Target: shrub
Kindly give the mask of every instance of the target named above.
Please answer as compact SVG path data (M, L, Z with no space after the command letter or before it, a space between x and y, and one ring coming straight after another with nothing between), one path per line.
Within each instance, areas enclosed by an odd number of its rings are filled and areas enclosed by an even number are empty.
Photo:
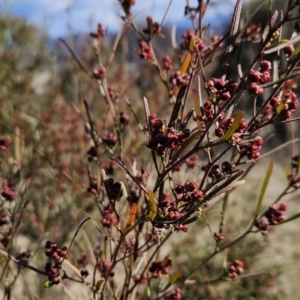
M229 30L224 36L213 35L202 21L208 7L201 1L194 7L186 6L184 11L194 28L182 33L182 41L173 56L169 47L158 47L158 40L164 30L161 24L148 16L143 29L135 23L131 12L134 1L122 0L124 25L110 47L102 24L90 34L91 48L79 40L73 50L64 39L61 44L70 52L69 59L61 49L58 58L62 65L58 73L63 80L44 87L45 104L36 108L30 101L28 106L11 108L5 97L17 98L14 79L0 92L7 114L3 123L0 142L1 164L0 252L3 257L1 279L6 278L5 296L9 297L12 288L22 281L20 269L27 269L35 272L37 280L23 279L27 295L36 293L45 298L45 289L59 284L70 298L83 297L90 299L192 299L202 296L211 299L271 296L265 287L272 284L274 275L266 265L266 271L253 273L249 271L265 247L258 235L267 236L270 230L299 217L300 213L291 213L286 217L288 195L297 192L300 186L299 165L300 157L295 148L298 139L294 138L270 150L268 127L299 121L296 115L298 104L296 81L298 76L299 46L293 47L298 41L298 1L288 1L282 11L269 9L268 21L264 28L241 17L242 0L236 1ZM256 169L261 159L287 146L291 148L287 171L285 188L263 208L263 201L275 164L271 161L261 176ZM256 205L245 195L239 196L252 205L245 208L238 202L235 208L230 201L247 181L251 172L256 176L255 186L264 178L256 194ZM142 62L126 63L123 52L116 51L135 34L138 38L132 50ZM25 101L37 95L31 89L32 79L29 75L22 91L30 91ZM282 36L283 28L294 24L294 33L290 39ZM24 251L17 246L22 236L31 247ZM221 61L215 76L211 76L213 62L220 57ZM251 48L255 54L247 63L241 59ZM223 285L224 281L239 285L243 292ZM230 75L229 64L234 64L237 75ZM44 253L40 251L40 242L45 244ZM32 261L32 248L38 251ZM207 226L210 234L205 234L202 229ZM55 289L52 298L60 293ZM222 213L217 213L218 202ZM283 291L275 296L285 296Z

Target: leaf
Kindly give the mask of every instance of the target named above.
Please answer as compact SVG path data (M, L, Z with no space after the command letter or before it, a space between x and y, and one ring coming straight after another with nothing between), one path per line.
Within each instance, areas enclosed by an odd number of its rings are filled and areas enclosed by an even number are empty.
M194 102L195 110L196 114L196 118L197 122L198 131L201 131L201 122L198 117L201 116L200 105L199 101L198 96L194 90L192 90L192 94Z
M193 133L185 142L177 152L172 160L172 163L176 162L176 161L185 150L188 149L191 144L202 135L202 133L201 131L197 131Z
M286 102L286 100L282 99L282 100L278 106L276 107L276 111L277 115L279 115L283 109Z
M131 208L129 218L127 223L126 228L128 228L132 226L136 218L137 212L137 205L136 203L132 203L131 206Z
M236 115L234 118L234 121L232 125L222 137L221 140L228 141L232 136L234 132L235 132L239 125L244 113L243 110L240 110Z
M48 280L44 282L43 285L44 288L51 288L49 287L53 286L53 282L49 280Z
M180 69L181 74L184 74L187 70L190 64L191 60L191 53L188 53L186 56Z
M198 220L200 216L199 215L195 215L197 216L194 216L182 222L183 225L190 224Z
M147 18L147 25L149 32L152 32L153 30L153 26L154 26L152 18Z
M182 273L181 269L178 269L170 276L169 281L163 289L164 290L159 291L162 292L163 292L167 290L172 284L176 283L176 282L178 279L182 274Z
M177 269L172 275L169 281L172 285L173 284L176 283L177 279L181 276L182 272L181 269Z
M183 98L187 87L182 85L177 93L175 105L174 105L170 120L168 126L169 127L173 127L175 125L175 121L177 120L180 109L182 105L182 100Z
M104 281L105 280L101 279L99 280L98 280L95 287L97 293L99 291L104 282Z
M224 193L236 188L237 187L242 185L245 184L245 180L239 180L234 182L233 182L229 184L223 189L219 191L219 192L215 194L215 198L216 197Z
M300 51L300 43L295 49L291 56L293 58L299 55Z
M148 216L150 220L152 220L156 217L158 208L157 205L157 204L154 194L151 190L148 190L149 206L149 212Z
M187 49L191 52L193 52L195 47L195 43L196 45L194 37L192 36L189 43L189 48Z
M299 138L295 138L297 139L294 139L282 144L279 146L275 148L274 148L268 152L267 152L259 157L258 160L259 160L265 157L278 151L291 144L293 144L299 141Z
M191 53L188 53L186 56L180 69L180 73L183 74L186 72L190 64L191 60ZM173 96L177 96L177 94L179 90L179 86L177 85L176 85L173 90Z
M256 221L261 209L262 203L265 193L267 187L273 170L273 162L270 162L263 182L258 200L256 207L256 208L253 220L251 226L252 227L253 227Z
M165 256L161 262L162 267L165 267L163 266L167 265L169 258L169 254Z
M237 0L235 6L232 19L231 22L231 26L229 36L229 42L225 53L223 62L222 66L223 74L222 76L223 80L226 78L226 74L228 69L230 57L231 52L232 52L235 41L237 37L238 29L240 21L241 12L243 1L244 0Z
M150 111L148 102L146 97L143 98L144 105L144 109L146 118L146 122L149 134L149 139L151 136L151 128L150 115Z
M287 46L292 45L299 41L300 41L300 34L295 37L289 40L285 39L278 41L270 45L270 47L266 48L268 49L264 51L264 54L269 54L280 50L286 47Z
M207 201L211 200L221 193L222 192L226 191L226 187L230 187L234 181L245 173L245 170L241 169L234 174L230 177L224 182L212 190L204 200ZM237 184L240 185L244 183L242 180ZM205 192L207 193L209 189ZM201 205L201 202L200 203Z

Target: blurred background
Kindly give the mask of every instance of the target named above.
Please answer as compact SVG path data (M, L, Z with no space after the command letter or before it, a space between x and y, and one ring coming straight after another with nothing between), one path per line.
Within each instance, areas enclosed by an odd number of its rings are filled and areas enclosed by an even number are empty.
M0 5L1 15L9 15L24 19L33 25L36 25L47 32L50 38L66 37L72 30L72 34L89 32L95 28L98 23L102 23L107 29L109 33L116 33L122 23L120 18L122 11L118 0L62 0L58 1L38 0L1 0ZM139 1L137 0L133 11L133 15L136 21L144 21L149 14L156 20L161 21L169 4L169 0ZM223 20L230 18L230 12L232 12L235 1L231 0L217 1L210 1L210 6L206 17L208 22L219 23ZM170 25L185 26L189 26L189 21L183 18L183 8L186 4L186 0L173 0L166 18L165 24ZM195 6L198 2L195 0L188 1L191 6Z

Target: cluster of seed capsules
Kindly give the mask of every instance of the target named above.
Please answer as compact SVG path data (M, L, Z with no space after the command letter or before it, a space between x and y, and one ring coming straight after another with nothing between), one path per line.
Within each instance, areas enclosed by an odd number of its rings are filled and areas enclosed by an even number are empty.
M161 279L163 275L167 275L169 273L170 269L172 266L172 260L169 258L167 258L163 260L157 260L153 262L152 263L149 269L149 272L152 273L152 277L155 278Z
M169 82L172 88L174 88L176 86L187 86L189 83L190 79L190 75L186 74L181 74L181 72L180 71L176 71L170 74Z
M226 132L232 127L234 122L234 118L233 117L229 117L229 118L225 120L225 114L221 113L218 118L219 121L218 126L215 130L215 132L216 136L221 137L219 138L223 137ZM245 119L241 119L237 127L231 137L229 141L231 144L238 145L242 143L242 137L246 130L248 126L247 122Z
M230 278L234 279L238 278L244 271L244 264L243 262L239 260L235 260L234 262L230 263L228 268L229 274L228 272Z
M240 153L241 157L245 156L249 159L257 160L260 156L260 152L263 144L264 142L262 138L260 137L258 137L248 142L242 142L242 144L240 146Z
M175 220L179 220L179 219L184 216L184 207L195 201L199 201L207 195L201 191L202 190L197 189L197 183L192 181L187 181L184 185L178 184L174 187L174 191L176 194L176 201L172 201L170 193L166 192L163 193L162 197L159 201L159 207L161 211L161 215L160 216L162 220L169 221L174 221L174 228L176 231L180 231L187 232L188 230L188 224L176 224ZM161 227L160 222L154 226Z
M14 185L13 181L8 179L3 179L2 182L2 192L1 194L4 199L8 201L10 201L14 200L15 196Z
M59 277L61 268L61 264L63 260L68 258L68 254L67 247L58 248L57 244L51 241L47 241L45 245L45 253L47 257L54 261L54 264L50 261L46 263L45 268L45 270L48 276L49 281L53 284L57 284L61 281Z
M300 188L300 176L298 174L294 173L290 173L288 176L288 180L289 180L291 186L296 189Z
M170 194L168 192L164 192L161 201L159 201L159 206L162 212L161 214L161 218L166 221L174 221L180 219L184 214L179 210L178 203L175 202L171 200ZM185 223L185 225L181 224L176 224L175 223L174 228L177 231L181 231L186 232L188 231L188 227ZM157 227L161 227L160 223L154 225Z
M97 263L97 268L101 274L102 277L105 278L113 277L114 276L114 272L112 270L111 272L112 262L107 261L103 259L100 259Z
M5 152L8 148L10 145L10 139L6 138L8 137L2 137L4 138L0 138L0 151Z
M104 79L106 75L106 71L105 67L99 67L101 68L97 69L94 70L92 76L93 74L94 79L98 80L102 80Z
M9 217L3 208L2 210L1 208L0 213L0 226L1 226L5 225L9 223Z
M286 211L287 207L284 203L282 203L278 204L276 203L271 205L262 218L256 222L255 226L260 230L262 234L266 234L267 233L270 226L271 225L275 225L284 220L285 218L284 212Z
M117 223L117 221L115 217L114 216L114 212L112 206L109 204L108 206L104 208L103 215L103 217L102 222L101 220L103 226L106 227L110 228L112 225L116 225Z
M31 254L32 250L29 248L26 249L26 250L20 253L19 254L16 258L26 264L28 264L30 257L31 259Z
M211 100L212 103L217 104L221 101L228 101L232 96L233 92L237 89L238 85L238 83L232 79L224 81L224 80L217 78L210 78L206 83L206 88L210 91L212 95ZM208 111L206 114L208 119L206 120L210 121L212 120L208 117L210 116L211 118L211 113L214 113L214 111Z
M143 40L140 40L139 43L139 49L138 54L140 58L146 61L152 61L154 56L153 52L151 48L147 42Z
M148 148L155 151L158 156L163 156L167 150L175 150L179 148L186 141L190 135L190 130L186 128L180 132L173 128L169 128L161 119L156 118L156 114L152 114L150 117L151 126L150 139L147 145ZM147 129L149 128L144 128Z
M131 15L131 6L135 5L135 0L119 0L126 15Z
M97 31L95 32L91 32L90 35L93 39L94 38L100 39L105 37L106 33L105 29L102 24L98 23L97 27Z
M143 33L144 33L150 36L153 35L158 35L161 31L162 28L158 22L154 22L151 16L147 16L146 21L148 26L146 27L148 28L143 29Z
M208 171L208 177L212 179L218 179L225 175L230 174L235 170L236 166L234 163L230 163L229 161L223 161L221 165L219 164L212 164L214 165L207 164L202 166L202 170L206 172Z
M295 113L297 108L299 105L299 101L297 96L293 91L289 89L290 90L285 90L280 93L280 96L272 97L271 99L264 109L262 113L262 119L266 121L268 121L276 117L278 117L282 120L287 120L291 118Z
M175 290L171 292L166 294L163 298L165 300L181 300L182 298L182 296L180 288L176 288Z
M196 36L194 32L193 31L189 29L190 30L186 30L182 35L183 41L180 45L181 49L183 50L187 50L195 52L201 52L204 50L205 46L205 45L200 37ZM191 48L191 41L193 38L193 44L192 42L193 48L192 50Z
M259 72L258 70L251 69L248 74L248 92L251 94L258 95L262 95L264 91L262 86L260 85L267 83L271 81L271 77L270 72L272 68L271 62L266 60L264 60L260 62L260 68Z

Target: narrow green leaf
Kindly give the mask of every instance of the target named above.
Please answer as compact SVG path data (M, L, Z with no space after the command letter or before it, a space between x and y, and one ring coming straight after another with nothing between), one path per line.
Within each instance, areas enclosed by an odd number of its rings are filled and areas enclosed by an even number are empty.
M95 287L97 293L99 291L104 282L104 281L105 280L101 279L99 280L98 280Z
M241 169L242 170L239 170L225 181L212 190L205 199L208 200L210 200L214 198L221 193L227 192L225 191L227 190L226 188L231 186L234 181L245 173L245 170ZM242 179L237 185L240 185L244 183ZM206 192L208 192L207 190Z
M276 108L276 114L279 115L284 107L284 106L286 102L285 100L282 100L278 106Z
M276 51L278 51L286 47L287 46L292 45L300 41L300 35L296 35L296 36L289 40L285 39L283 39L274 43L270 45L267 50L264 51L264 54L268 54L272 53ZM292 55L292 57L297 56L299 49L298 50L296 53L296 49Z
M232 125L227 131L221 139L221 140L228 141L232 136L234 132L235 132L239 125L244 113L243 110L240 110L236 115L234 118L234 121Z
M166 291L172 284L175 284L178 279L182 274L182 271L179 269L177 269L171 276L169 279L169 281L163 289L164 290L159 291L162 292Z
M189 148L190 145L202 135L202 132L200 131L196 131L189 137L181 147L176 153L173 159L172 158L172 163L176 162L176 161L185 150Z
M300 53L300 44L295 48L294 52L293 52L291 57L293 58L299 55Z
M268 47L267 50L264 51L264 54L268 54L278 51L291 44L293 44L293 42L291 40L283 39L282 40L275 42Z
M172 275L170 278L169 282L172 284L176 283L176 282L181 275L182 273L181 269L177 269Z
M273 162L270 162L263 182L258 200L256 207L255 214L252 223L251 227L254 226L254 225L259 214L261 209L262 203L265 193L267 187L273 170Z
M157 204L154 194L151 190L148 190L149 206L149 212L148 216L150 220L152 220L156 217L157 213Z

